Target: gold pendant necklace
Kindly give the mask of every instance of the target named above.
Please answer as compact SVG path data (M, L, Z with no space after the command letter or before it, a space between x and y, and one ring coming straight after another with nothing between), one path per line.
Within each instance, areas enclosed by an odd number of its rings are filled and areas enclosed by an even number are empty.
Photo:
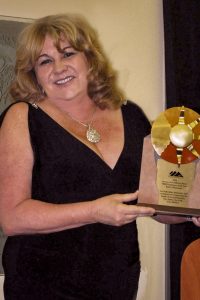
M95 129L91 127L91 124L88 124L87 126L88 128L86 132L86 136L87 140L91 142L92 143L97 143L99 142L101 138L99 132Z
M78 120L73 117L68 113L67 113L70 118L80 124L87 128L86 135L87 140L92 143L98 143L100 141L101 137L98 131L92 126L93 118L95 114L96 110L96 107L92 115L91 119L89 123L84 123Z

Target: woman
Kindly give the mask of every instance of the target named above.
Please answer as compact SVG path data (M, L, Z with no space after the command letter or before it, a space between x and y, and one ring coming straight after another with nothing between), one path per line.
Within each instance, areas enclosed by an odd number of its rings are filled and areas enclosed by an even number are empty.
M16 58L16 78L11 87L11 94L16 102L3 113L0 134L0 210L1 226L8 237L3 254L3 265L5 272L4 294L6 299L41 299L94 300L123 299L132 300L137 291L140 266L136 224L135 220L139 216L150 216L154 214L154 209L135 206L137 193L143 137L149 133L150 125L140 108L124 99L116 84L116 78L103 52L93 29L82 18L72 15L55 15L42 18L29 25L20 35Z

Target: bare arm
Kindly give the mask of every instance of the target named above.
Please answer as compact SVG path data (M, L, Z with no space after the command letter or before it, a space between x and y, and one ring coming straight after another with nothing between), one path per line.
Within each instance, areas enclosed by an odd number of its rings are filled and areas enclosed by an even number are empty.
M133 221L137 216L150 215L154 213L154 209L123 204L137 198L137 193L118 195L112 195L86 202L67 204L54 204L48 203L35 199L31 199L31 193L32 171L34 161L32 149L29 135L27 118L28 110L28 106L22 102L9 109L6 115L0 130L0 220L2 228L7 235L54 232L98 222L111 225L119 226Z

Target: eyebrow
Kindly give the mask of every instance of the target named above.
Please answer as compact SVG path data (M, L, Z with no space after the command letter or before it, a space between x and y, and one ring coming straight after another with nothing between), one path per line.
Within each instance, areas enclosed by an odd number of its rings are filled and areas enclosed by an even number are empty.
M67 46L65 47L61 50L65 50L70 48L75 49L71 46Z
M49 57L49 55L44 53L44 54L39 55L37 59L37 60L43 57Z

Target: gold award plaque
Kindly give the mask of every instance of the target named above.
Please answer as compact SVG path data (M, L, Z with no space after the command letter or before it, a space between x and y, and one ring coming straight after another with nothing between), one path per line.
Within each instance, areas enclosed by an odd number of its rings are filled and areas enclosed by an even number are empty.
M179 215L188 216L200 216L200 183L200 116L194 111L185 107L173 107L161 113L153 123L150 135L144 138L143 152L140 179L138 205L150 206L154 207L159 214Z

